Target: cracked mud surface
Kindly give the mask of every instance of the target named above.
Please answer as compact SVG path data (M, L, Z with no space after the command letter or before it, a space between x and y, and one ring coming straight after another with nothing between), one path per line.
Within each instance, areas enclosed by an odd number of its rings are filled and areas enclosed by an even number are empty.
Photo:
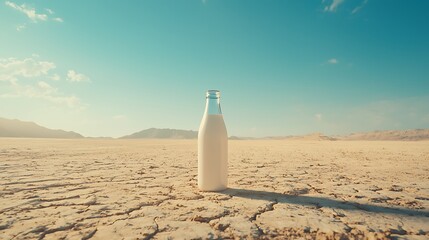
M245 239L324 238L367 238L429 239L429 142L403 142L287 141L275 140L229 141L229 189L219 193L201 192L196 188L197 156L195 140L53 140L31 139L0 139L0 239L190 239L203 238Z

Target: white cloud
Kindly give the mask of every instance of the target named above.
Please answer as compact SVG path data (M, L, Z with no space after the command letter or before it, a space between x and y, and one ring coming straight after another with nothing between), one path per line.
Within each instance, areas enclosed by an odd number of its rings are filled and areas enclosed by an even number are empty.
M78 73L77 72L73 70L69 70L67 74L67 79L72 82L77 82L88 81L91 79L85 75Z
M45 8L45 9L48 13L52 15L53 13L54 15L54 11L48 8Z
M22 25L18 25L16 29L17 31L21 31L26 28L26 24L20 24Z
M333 59L329 59L328 62L330 64L336 64L340 62L335 58L331 58Z
M338 7L345 1L343 0L332 0L332 2L329 6L325 6L324 11L335 12Z
M85 105L81 103L80 99L73 95L66 95L58 91L58 89L53 87L47 83L42 81L38 81L37 85L23 85L15 84L13 92L0 95L1 98L20 98L20 97L32 99L40 99L60 105L64 105L70 108L79 110L83 110L85 107Z
M354 14L358 12L367 4L368 0L363 0L362 4L356 7L352 10L352 14Z
M53 87L47 83L43 81L39 81L38 84L39 88L41 89L46 93L53 93L57 92L57 89Z
M30 78L48 74L48 72L56 67L53 62L43 61L38 61L32 58L27 58L23 60L19 60L14 58L10 58L6 59L0 59L0 81L7 81L14 82L20 77Z
M10 7L15 9L25 14L30 19L34 22L36 22L40 20L42 21L46 21L48 18L49 17L45 14L38 14L34 8L28 7L26 4L18 5L12 2L8 1L6 1L5 4Z
M45 21L50 20L62 23L63 19L59 17L52 18L46 14L41 13L37 13L35 8L33 8L25 4L23 4L19 5L15 3L10 1L5 1L5 5L10 7L20 12L25 14L32 22L36 23L40 21ZM17 31L19 31L23 30L27 26L24 24L17 26ZM48 8L45 8L46 12L50 15L54 14L54 11Z
M321 121L322 119L322 114L320 113L319 113L315 114L315 116L316 120Z
M58 74L54 74L49 77L49 78L54 81L59 81L61 79L59 75Z
M60 23L64 22L62 18L56 17L58 18L54 18L51 20L58 22L62 22Z
M29 58L21 60L13 58L0 59L0 85L8 85L6 88L0 87L0 90L8 89L7 92L0 93L0 98L18 98L41 99L59 105L63 105L76 110L81 110L85 108L85 105L81 103L80 99L76 96L62 93L59 89L42 80L45 79L59 80L60 76L57 74L51 74L52 69L56 67L53 62L45 61L40 61L36 59L37 57ZM27 82L26 79L32 80Z

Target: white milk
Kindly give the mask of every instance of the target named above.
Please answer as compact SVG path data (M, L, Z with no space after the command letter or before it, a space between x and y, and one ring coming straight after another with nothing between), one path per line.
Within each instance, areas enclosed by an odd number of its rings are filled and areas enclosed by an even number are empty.
M225 125L222 114L208 114L208 103L198 133L198 186L201 191L219 191L227 188L228 162L228 142L226 126ZM220 105L219 107L219 113L220 111ZM207 101L212 101L208 99Z

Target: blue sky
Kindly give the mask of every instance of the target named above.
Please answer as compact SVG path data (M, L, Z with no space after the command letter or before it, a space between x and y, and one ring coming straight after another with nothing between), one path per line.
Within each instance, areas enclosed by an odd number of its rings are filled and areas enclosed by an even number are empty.
M429 128L429 28L428 1L327 0L323 1L202 0L83 1L21 1L9 0L0 4L0 117L13 118L36 122L43 126L75 131L87 136L120 136L151 127L189 129L197 130L204 110L206 89L220 89L222 108L229 135L250 136L292 135L319 132L327 134L344 134L363 131L397 129Z

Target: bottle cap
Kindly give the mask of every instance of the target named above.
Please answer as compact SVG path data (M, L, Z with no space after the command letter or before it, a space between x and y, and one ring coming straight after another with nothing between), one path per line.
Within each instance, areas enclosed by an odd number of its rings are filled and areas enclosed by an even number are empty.
M220 98L220 91L218 90L207 90L206 95L207 98L210 98L215 99Z

